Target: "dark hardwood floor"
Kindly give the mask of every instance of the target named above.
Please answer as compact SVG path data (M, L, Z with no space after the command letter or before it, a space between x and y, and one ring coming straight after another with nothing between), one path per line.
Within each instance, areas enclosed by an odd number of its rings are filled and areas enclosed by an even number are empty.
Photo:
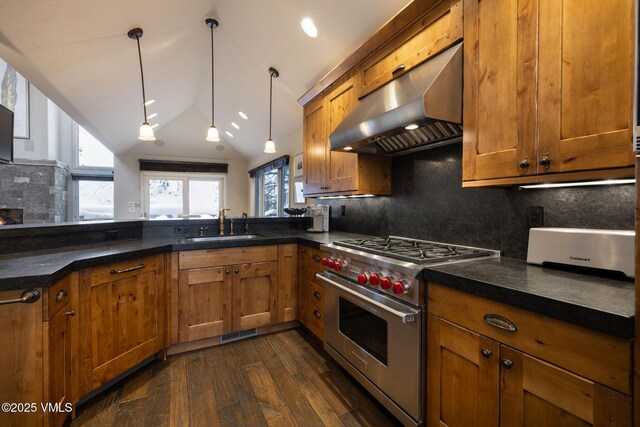
M318 346L311 343L302 330L296 329L254 338L221 346L168 357L166 361L152 363L79 407L77 418L70 424L74 427L87 426L271 426L395 426L399 423L326 354Z

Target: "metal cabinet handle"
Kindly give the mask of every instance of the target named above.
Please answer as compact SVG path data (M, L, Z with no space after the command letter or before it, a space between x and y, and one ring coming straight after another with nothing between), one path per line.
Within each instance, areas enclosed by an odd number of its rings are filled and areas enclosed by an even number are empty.
M318 318L318 320L321 316L320 312L318 310L314 310L313 313L314 317Z
M511 360L507 359L503 359L501 362L502 366L506 369L510 369L513 367L513 363Z
M239 269L235 269L234 272L236 274L240 273L239 272Z
M144 263L141 263L137 266L127 268L120 270L111 270L110 274L121 274L130 272L145 268L146 267Z
M515 324L509 320L503 317L496 314L486 314L484 317L485 322L493 326L505 331L512 332L516 332L517 328Z
M545 156L540 159L539 164L545 168L545 169L549 169L551 162L550 158L548 156L548 152Z
M226 270L225 273L225 274L229 275L230 274L230 270Z
M305 249L300 250L303 252L301 253L306 253L307 250Z
M321 261L321 257L318 255L314 255L314 260L319 262Z
M60 301L67 297L68 295L68 294L65 290L61 290L57 293L56 297L56 301Z
M398 72L402 71L406 68L405 64L399 64L392 72L392 74L396 74Z
M317 299L319 300L321 299L321 295L318 291L314 291L312 295Z
M520 169L528 169L530 165L528 160L526 157L519 162L519 165Z
M76 315L76 311L75 310L71 310L66 312L66 315L72 317Z
M37 301L41 296L40 292L36 289L30 289L22 292L20 298L6 300L0 301L0 305L5 305L17 303L33 303Z
M492 351L488 349L482 349L481 352L482 357L487 358L487 359L491 357L492 353Z

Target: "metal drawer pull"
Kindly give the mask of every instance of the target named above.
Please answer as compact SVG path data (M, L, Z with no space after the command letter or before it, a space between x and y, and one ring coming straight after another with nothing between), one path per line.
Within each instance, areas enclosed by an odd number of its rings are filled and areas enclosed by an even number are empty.
M321 298L321 294L317 291L314 291L313 294L314 297L319 300Z
M490 358L492 354L492 351L488 349L482 349L481 351L481 355L485 358Z
M516 332L517 328L515 324L503 317L495 314L486 314L484 317L485 322L500 329L510 332Z
M318 255L314 255L314 260L319 262L321 261L321 257Z
M406 68L405 64L399 64L392 72L392 74L396 74L396 73L401 71L405 69Z
M502 366L507 369L511 369L513 367L513 363L511 360L507 359L503 359L501 362Z
M141 263L137 266L127 268L120 270L111 270L110 274L121 274L137 270L142 269L146 267L144 263Z
M320 312L318 310L314 310L313 313L314 317L318 318L318 320L321 316Z
M41 294L37 289L33 289L23 291L20 298L6 300L0 301L0 305L5 305L17 303L34 303L39 299Z
M68 294L65 290L61 290L57 293L56 297L56 301L60 301L67 297L68 295Z
M76 311L72 310L66 312L66 316L68 316L72 317L76 315Z

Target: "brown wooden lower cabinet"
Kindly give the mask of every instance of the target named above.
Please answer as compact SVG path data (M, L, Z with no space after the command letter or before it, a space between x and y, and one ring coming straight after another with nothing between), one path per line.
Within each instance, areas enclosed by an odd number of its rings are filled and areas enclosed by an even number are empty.
M164 254L84 270L79 272L77 317L78 327L77 345L78 363L77 379L78 383L78 397L82 396L121 374L161 350L165 347L165 309Z
M183 252L179 253L178 314L178 342L183 343L220 336L224 334L273 325L296 319L297 311L297 244L267 246Z
M315 279L315 274L324 271L324 267L321 265L322 253L319 249L306 246L301 246L299 253L299 282L298 286L299 298L299 319L302 324L306 326L308 330L321 340L323 340L324 324L324 287L322 283Z
M567 326L561 322L539 316L534 317L545 323L550 330L533 332L525 322L527 312L429 283L429 295L427 335L427 425L434 427L500 426L504 427L531 426L617 426L624 427L632 425L632 398L621 392L600 384L588 377L598 377L603 369L597 367L593 372L583 371L582 362L577 358L572 362L558 356L554 349L556 343L548 335L562 333ZM508 320L518 319L518 330L509 334L496 329L496 335L491 338L453 322L468 322L478 316L478 329L485 328L482 310L500 315ZM608 338L595 332L592 339L564 348L566 352L587 352ZM630 344L620 345L618 338L612 338L608 347L620 349L622 362L626 361L627 378L631 373ZM528 354L501 341L520 342L524 344L530 340L538 342L539 356ZM561 367L542 359L546 353L565 365ZM573 339L581 338L576 327ZM623 384L615 385L629 391ZM612 359L619 358L614 352ZM576 371L586 372L579 375Z

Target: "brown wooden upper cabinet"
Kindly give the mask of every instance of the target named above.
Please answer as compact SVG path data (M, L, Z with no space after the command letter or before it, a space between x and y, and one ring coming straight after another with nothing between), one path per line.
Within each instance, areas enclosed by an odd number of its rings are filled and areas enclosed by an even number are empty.
M355 75L350 74L337 82L323 95L304 106L304 121L303 125L304 143L304 169L305 173L304 188L305 196L321 195L326 193L349 194L390 194L390 159L382 157L330 151L329 136L358 102L355 85Z
M416 22L400 33L396 38L363 62L358 71L358 98L363 97L415 67L450 46L462 37L463 23L462 16L462 0L445 0L440 3Z
M586 4L575 0L464 0L464 107L463 186L499 185L546 181L601 178L630 175L633 162L632 146L634 65L633 58L635 31L635 2L631 0L610 0Z

